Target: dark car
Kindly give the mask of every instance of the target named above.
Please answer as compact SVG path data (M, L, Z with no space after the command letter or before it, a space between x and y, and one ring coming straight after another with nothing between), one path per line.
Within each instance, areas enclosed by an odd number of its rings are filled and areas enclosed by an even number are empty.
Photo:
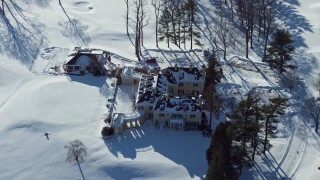
M150 63L156 63L156 58L150 58L145 60L147 61L145 62Z

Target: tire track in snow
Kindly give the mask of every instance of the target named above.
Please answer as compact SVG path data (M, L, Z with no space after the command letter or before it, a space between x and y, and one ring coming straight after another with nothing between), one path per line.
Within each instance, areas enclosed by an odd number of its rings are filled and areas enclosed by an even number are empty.
M307 139L306 128L304 122L302 121L303 117L302 118L299 114L297 115L296 115L291 123L293 127L291 138L288 144L287 150L278 166L280 168L276 168L278 169L281 168L288 178L291 179L298 168L304 155Z

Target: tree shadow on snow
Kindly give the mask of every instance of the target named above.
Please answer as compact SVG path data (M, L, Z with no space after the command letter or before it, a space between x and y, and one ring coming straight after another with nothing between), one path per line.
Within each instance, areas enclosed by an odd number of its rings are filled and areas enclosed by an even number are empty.
M35 4L40 7L43 8L49 7L49 5L52 0L22 0L24 3L29 4Z
M5 16L0 12L0 36L1 40L0 51L6 54L10 57L12 57L20 61L24 64L30 64L35 59L38 54L44 38L42 32L44 25L37 21L33 14L24 10L16 3L10 0L11 1L4 1L5 9Z
M70 17L62 6L61 7L62 9L68 19L68 21L58 23L58 25L65 29L62 32L63 35L68 38L72 40L72 41L80 46L83 45L88 45L88 44L91 40L91 39L87 33L85 32L88 28L88 26L83 24L80 20L81 19L71 18Z
M146 128L143 126L139 128L126 129L123 134L116 134L110 139L105 140L105 144L111 153L118 158L129 158L133 160L137 158L138 153L149 155L147 154L151 152L155 152L169 159L168 162L172 161L178 165L181 165L186 168L189 173L190 177L202 177L206 173L207 167L205 156L205 149L201 149L201 147L207 147L209 142L206 138L202 137L201 133L197 131L171 131L167 129L157 129L149 124L152 122L147 122ZM151 165L157 164L156 158L154 162L147 162ZM104 170L108 171L108 175L113 173L107 168ZM114 178L118 179L121 174L117 174ZM140 177L143 175L139 174L131 177Z

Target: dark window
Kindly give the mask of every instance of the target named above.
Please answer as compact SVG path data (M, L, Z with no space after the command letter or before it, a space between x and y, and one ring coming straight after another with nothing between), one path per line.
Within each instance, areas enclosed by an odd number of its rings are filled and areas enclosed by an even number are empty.
M190 114L190 118L195 118L195 115L194 114Z
M68 70L73 70L73 66L68 66Z
M172 118L176 118L176 114L172 114Z
M81 68L78 66L74 66L75 71L76 70L79 70Z
M153 106L149 106L149 110L152 110L153 108Z
M198 83L193 83L194 88L195 87L198 87Z
M164 113L159 113L159 117L164 117Z
M179 83L179 86L183 86L183 83Z
M178 90L178 95L184 95L184 90Z

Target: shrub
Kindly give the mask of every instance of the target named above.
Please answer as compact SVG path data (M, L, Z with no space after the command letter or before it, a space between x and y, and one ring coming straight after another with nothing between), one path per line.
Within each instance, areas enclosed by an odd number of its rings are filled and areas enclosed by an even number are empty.
M104 122L109 123L111 123L111 116L107 117L104 121Z
M108 136L112 136L114 133L114 129L112 127L108 127L107 126L103 127L103 128L101 132L101 134L103 137Z

